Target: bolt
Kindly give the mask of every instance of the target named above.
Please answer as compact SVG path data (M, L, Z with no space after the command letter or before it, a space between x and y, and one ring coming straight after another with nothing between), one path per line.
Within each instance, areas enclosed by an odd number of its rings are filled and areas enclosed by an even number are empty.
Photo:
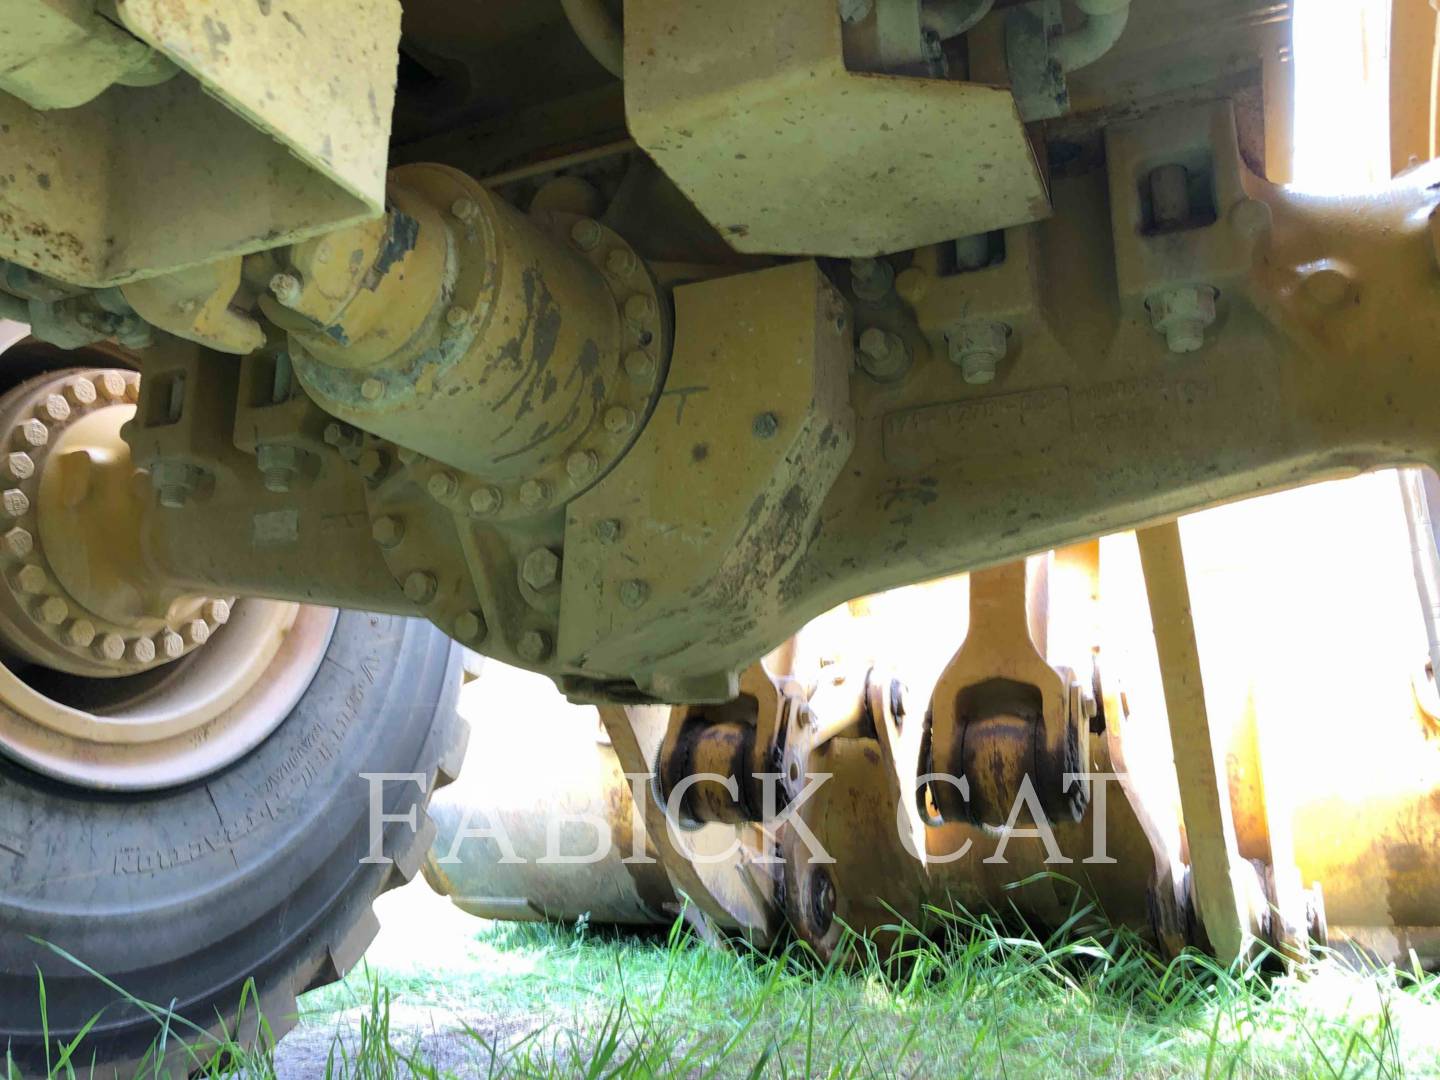
M520 501L526 508L535 509L548 503L550 496L550 487L545 481L538 479L532 479L524 482L520 489Z
M1154 329L1165 335L1170 352L1182 354L1198 351L1204 344L1205 330L1216 320L1216 290L1209 286L1186 286L1171 289L1159 294L1147 301Z
M129 651L131 659L139 663L148 664L154 661L156 657L156 647L154 642L151 638L141 637L131 643ZM122 653L124 643L122 639ZM117 660L120 657L112 657ZM110 635L116 637L119 635Z
M100 392L108 401L119 402L125 400L127 388L127 381L121 372L113 370L107 370L100 375Z
M950 361L960 367L964 381L975 386L994 382L999 365L1008 352L1009 327L1002 323L986 321L978 321L966 324L948 336Z
M621 248L611 252L607 259L607 268L612 275L623 280L628 278L635 273L638 268L638 261L634 253L630 250Z
M257 448L257 464L261 472L263 485L269 492L282 494L289 492L303 465L303 451L296 447L287 445L263 444Z
M218 626L227 623L231 614L231 609L229 603L223 600L210 600L204 607L204 617Z
M198 488L201 472L195 467L181 462L161 461L154 466L151 475L151 481L157 492L159 504L166 509L181 509Z
M39 606L38 611L40 620L44 623L51 626L60 626L69 616L69 607L65 600L54 596L46 598Z
M356 460L356 466L363 479L371 481L377 481L383 477L388 470L388 455L380 449L372 448L361 453Z
M903 378L910 366L910 354L903 340L898 335L873 326L863 332L859 344L859 361L861 369L872 378L880 382L892 382Z
M405 532L404 523L398 518L391 516L383 516L375 520L372 526L372 537L382 548L391 549L396 547L402 542Z
M583 481L592 475L598 466L598 457L593 451L585 450L580 450L569 455L566 464L567 474L577 483Z
M920 303L928 293L930 285L930 277L926 271L916 267L911 267L900 274L896 281L896 289L901 298L912 307Z
M269 284L270 290L278 302L288 307L292 306L300 299L303 289L301 281L295 274L283 272L274 275L270 280Z
M470 199L462 197L454 201L451 207L451 212L453 216L463 222L469 223L478 214L479 209L476 203Z
M65 387L65 392L71 403L78 407L85 407L95 403L98 395L95 385L88 378L79 377Z
M459 641L472 644L480 643L488 634L488 628L482 613L478 611L469 611L457 616L454 625L454 636Z
M93 623L85 619L76 619L66 629L66 639L70 645L80 648L87 648L93 643L97 632Z
M571 232L571 237L576 247L583 251L588 252L594 250L600 243L603 238L603 229L594 219L582 218L573 225Z
M19 426L19 433L22 440L31 447L39 448L45 446L49 440L49 434L48 429L44 423L37 419L32 419L22 422Z
M17 527L11 529L3 535L3 543L5 551L14 558L23 558L28 556L33 549L33 538L31 533L23 528Z
M196 619L187 623L184 629L184 638L187 643L194 646L204 645L210 635L210 628L206 622L200 619Z
M34 462L28 453L21 452L13 452L7 456L7 468L10 476L16 480L25 480L32 476L35 470Z
M637 294L630 297L624 305L624 313L627 320L635 326L643 326L655 319L657 312L655 301L651 296L644 294Z
M620 586L619 593L621 602L626 608L637 609L643 606L649 598L650 588L647 582L637 579L625 580Z
M185 652L185 643L179 634L167 629L161 633L158 648L160 653L170 660L179 658Z
M454 497L458 490L459 484L458 478L452 472L442 471L431 474L427 481L427 490L432 497L437 500L446 500Z
M408 600L417 605L427 603L435 596L437 585L434 575L425 570L416 570L407 575L403 584L404 594Z
M374 378L367 378L361 383L360 391L362 398L368 401L376 401L384 394L385 388L384 384L381 380Z
M469 312L462 307L458 306L452 306L446 312L445 317L445 321L448 326L454 329L458 329L464 326L469 322L470 316Z
M523 633L517 644L517 651L521 659L533 664L542 662L550 653L550 639L544 632L531 630Z
M13 488L4 491L0 496L0 505L9 517L18 518L27 513L30 507L30 502L28 497L21 489Z
M594 525L594 533L597 540L601 543L607 545L615 543L620 537L622 530L620 521L613 519L603 519Z
M629 353L622 362L626 374L637 383L647 383L653 376L655 365L653 359L645 352L637 350Z
M125 655L126 645L124 638L118 634L108 633L101 637L95 645L95 649L102 658L109 661L118 661Z
M560 560L554 552L546 548L538 548L531 551L524 559L521 568L521 579L534 590L541 591L553 586L559 580Z
M492 514L499 510L503 503L503 496L500 490L492 486L483 486L473 491L469 497L469 503L473 513L484 516Z
M608 408L603 417L603 427L612 434L619 435L627 433L632 429L635 421L633 410L619 405Z
M357 429L337 421L326 425L324 432L324 440L326 444L332 446L343 454L353 454L359 451L363 445L363 436Z
M42 420L48 420L55 423L62 423L70 418L71 413L70 404L62 394L49 394L39 406Z
M895 278L894 268L888 263L872 258L856 258L850 262L852 289L859 299L873 302L883 299L890 291L893 286Z
M765 412L756 416L752 425L752 432L757 438L768 439L774 437L779 431L779 420L776 414L772 412Z
M27 594L34 595L43 592L47 586L48 580L46 573L38 564L26 564L17 572L16 581L21 591Z

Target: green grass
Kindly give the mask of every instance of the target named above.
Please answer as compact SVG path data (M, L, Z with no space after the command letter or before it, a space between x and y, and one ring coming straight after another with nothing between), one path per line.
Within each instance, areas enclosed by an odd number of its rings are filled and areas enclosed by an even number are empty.
M1153 1077L1365 1077L1440 1076L1440 979L1418 971L1361 968L1332 955L1292 973L1261 973L1258 965L1226 971L1197 953L1162 964L1127 932L1080 932L1081 917L1055 938L1007 932L988 919L950 915L950 932L935 941L909 935L886 962L863 940L849 941L842 961L823 965L797 944L763 955L741 946L729 953L706 947L677 925L668 936L644 938L594 930L526 924L482 924L461 947L469 961L445 972L365 970L303 999L300 1039L321 1040L323 1051L305 1074L342 1078L435 1077L933 1077L1130 1076ZM212 1043L204 1076L274 1077L275 1053L263 1033L258 1051ZM439 1042L393 1020L422 1006L454 1016L454 1031ZM87 1075L63 1062L53 1076Z

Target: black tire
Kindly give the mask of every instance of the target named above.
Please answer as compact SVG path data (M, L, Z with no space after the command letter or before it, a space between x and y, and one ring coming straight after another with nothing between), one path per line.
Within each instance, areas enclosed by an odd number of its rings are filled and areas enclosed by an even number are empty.
M74 1061L81 1076L97 1061L96 1076L128 1076L161 1032L155 1020L32 937L57 945L143 1001L165 1004L208 1030L234 1023L247 979L254 978L266 1018L277 1036L293 1024L297 994L341 977L360 957L378 928L370 904L381 892L414 877L434 832L423 812L431 790L457 772L466 734L454 707L461 680L461 651L429 624L391 616L342 612L322 665L300 701L272 735L249 755L202 783L146 795L108 795L58 784L0 759L0 1075L7 1043L22 1076L46 1075L36 970L43 971L52 1054L98 1012L101 1016ZM360 773L420 773L427 783L385 783L387 813L417 812L418 832L401 823L385 826L384 852L395 864L362 863L369 845L369 784ZM166 1062L181 1077L189 1064L172 1051Z

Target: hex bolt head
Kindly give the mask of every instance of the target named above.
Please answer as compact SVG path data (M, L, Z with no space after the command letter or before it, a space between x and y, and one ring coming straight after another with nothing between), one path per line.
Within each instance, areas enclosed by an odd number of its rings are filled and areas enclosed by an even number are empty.
M610 434L621 435L627 433L632 429L635 419L633 411L626 407L617 405L607 409L603 417L603 426Z
M657 308L654 300L651 296L644 294L637 294L630 297L624 305L624 313L627 320L633 325L640 327L654 320L657 314Z
M188 645L199 646L205 644L210 635L210 627L203 619L189 621L183 629L183 636Z
M470 314L465 308L458 306L452 306L445 312L445 321L448 327L454 329L458 329L466 325L470 319Z
M894 285L895 275L893 267L889 263L873 258L858 258L852 260L850 265L852 290L859 299L873 302L883 299L890 291Z
M650 588L647 582L639 579L631 579L623 582L619 589L619 596L622 604L626 607L632 609L637 609L643 606L649 598Z
M130 644L129 653L131 659L136 662L146 664L153 662L157 655L155 642L149 638L143 637L137 639Z
M650 381L655 371L655 362L648 354L640 350L631 351L624 359L623 366L627 376L637 383L644 383Z
M204 609L204 617L218 626L227 623L231 614L231 607L227 601L216 599L208 602Z
M374 378L367 378L361 383L360 392L363 399L373 402L382 397L385 391L385 385L381 380Z
M609 254L606 265L609 272L614 276L622 280L630 278L638 269L638 260L632 251L622 248L617 248Z
M544 632L532 630L522 634L517 643L517 652L521 659L532 664L540 663L548 657L551 647L549 637Z
M571 232L571 238L576 247L585 252L593 251L600 243L603 238L603 229L595 220L587 218L582 218L573 225Z
M185 640L176 632L168 629L161 633L158 648L159 653L168 659L177 659L185 652Z
M87 648L93 643L97 632L93 623L88 620L81 618L73 621L66 629L66 639L69 644L78 648Z
M384 451L373 448L361 453L357 458L356 466L362 477L367 480L374 481L381 479L388 470L388 457Z
M328 445L341 450L357 447L364 440L359 432L351 426L334 420L325 427L323 435L324 442Z
M270 280L269 287L271 292L279 303L288 307L293 305L300 300L303 289L302 283L297 275L287 272L276 273Z
M3 539L4 550L9 555L16 558L23 558L29 555L33 549L33 536L28 530L16 526L5 533Z
M95 650L101 658L110 661L118 661L124 657L126 649L125 639L121 635L114 633L106 633L94 645Z
M19 424L19 433L22 440L31 447L39 448L48 444L49 438L49 432L47 426L41 421L37 419L29 419Z
M35 469L34 461L29 454L22 452L11 452L7 458L7 471L14 480L24 480L33 476Z
M383 516L376 519L372 526L372 537L382 548L393 549L401 543L405 534L405 527L403 521L396 517L390 516Z
M521 577L526 584L536 591L542 591L551 587L558 581L560 572L560 561L558 556L548 548L537 548L528 553L521 565Z
M550 487L545 481L538 479L531 479L524 482L521 486L519 494L521 504L530 509L536 509L547 504L550 498Z
M608 545L615 543L620 538L622 531L621 521L614 519L603 519L594 525L594 535L600 543Z
M455 474L447 471L435 472L428 478L426 486L431 497L437 500L447 500L454 497L459 488L459 481Z
M477 611L469 611L457 616L454 625L454 637L463 643L472 644L479 644L488 634L488 627L481 612Z
M568 456L566 463L567 473L574 482L581 482L593 475L598 467L598 459L596 454L589 450L580 450L572 453Z
M473 513L484 516L492 514L499 510L503 503L503 496L499 489L488 485L476 489L469 495L469 503Z
M27 594L34 595L42 592L47 588L48 578L43 568L36 564L26 564L17 573L16 582L21 591Z
M1217 291L1211 286L1185 286L1171 289L1150 298L1147 303L1154 329L1165 336L1170 352L1184 354L1197 351L1203 347L1206 329L1215 322L1217 315L1216 307Z
M428 571L416 570L408 574L404 580L403 587L404 594L408 600L417 605L427 603L434 598L437 588L436 577Z
M471 199L462 197L453 202L451 208L451 214L460 221L468 223L479 214L479 206Z
M13 518L18 518L27 513L30 507L30 501L27 495L19 488L5 489L0 495L0 505L3 509L4 513Z
M51 596L42 601L38 608L38 614L41 621L49 626L60 626L69 616L69 607L66 601L58 597Z
M101 395L109 402L120 402L125 400L127 389L127 381L121 371L109 370L100 374L98 388Z
M911 360L909 351L903 340L896 334L873 326L863 332L860 338L858 358L861 369L874 380L881 382L891 382L900 380L909 371Z
M70 404L62 394L49 394L38 407L40 419L48 422L62 423L69 419L71 412Z
M752 432L756 437L764 439L773 438L779 431L779 420L775 412L765 412L756 416L752 424Z
M1000 364L1008 352L1009 327L1002 323L986 321L967 323L949 335L949 359L960 368L965 381L972 385L984 385L994 381Z
M86 407L94 404L98 398L98 392L93 381L83 376L75 379L65 387L65 393L71 404L77 407Z

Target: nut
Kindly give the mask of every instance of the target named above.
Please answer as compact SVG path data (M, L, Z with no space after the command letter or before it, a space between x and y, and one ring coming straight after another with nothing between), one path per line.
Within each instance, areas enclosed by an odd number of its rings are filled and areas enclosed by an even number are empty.
M499 510L503 503L503 496L499 489L492 486L483 486L470 493L469 501L472 512L479 515L487 515L492 514Z
M414 604L425 604L435 597L437 587L436 577L428 571L416 570L407 575L403 584L404 596Z
M634 253L627 249L619 248L611 252L607 259L607 268L612 275L623 280L632 276L638 268L638 261Z
M30 509L30 501L27 495L19 488L5 489L0 495L0 505L6 514L15 518L23 516Z
M139 663L146 664L153 662L156 657L156 647L153 639L141 637L132 642L129 649L129 654L132 660Z
M294 446L281 444L263 444L257 448L257 464L262 474L263 486L270 492L283 494L290 491L304 464L305 451Z
M94 644L94 648L101 658L111 661L118 661L125 655L126 645L124 638L114 633L106 633Z
M566 464L567 473L575 482L580 482L593 475L598 466L598 457L593 451L585 450L578 450L568 456Z
M895 276L894 269L889 263L872 258L856 258L850 263L852 290L859 299L873 302L884 298L890 291L894 284Z
M627 320L634 325L641 326L654 320L657 314L656 304L653 298L646 294L637 294L630 297L624 305L624 313Z
M47 588L48 578L43 568L36 564L26 564L17 572L16 583L22 592L33 595L41 593Z
M454 625L454 635L457 640L465 643L476 644L483 640L488 634L488 628L482 613L478 611L469 611L457 616Z
M607 409L603 417L603 426L609 433L618 435L627 433L632 429L635 419L633 411L626 407L617 405Z
M949 359L960 368L965 382L974 385L983 385L994 381L1000 364L1008 352L1009 327L1002 323L987 321L978 321L965 324L949 335Z
M179 634L167 629L159 636L158 649L159 653L168 659L172 660L181 656L185 650L185 643Z
M63 395L50 393L38 407L41 419L55 423L62 423L69 419L71 413L70 404Z
M29 419L19 425L19 434L22 441L32 447L40 448L46 445L49 440L49 432L47 426L38 419Z
M538 479L531 479L524 482L521 486L519 494L522 505L531 509L536 509L548 503L550 496L550 487L545 481Z
M24 480L29 478L34 474L35 468L34 462L28 453L20 452L11 452L7 458L7 469L10 476L16 480Z
M87 648L93 643L97 632L93 623L85 619L76 619L66 628L66 640L70 645L80 648Z
M50 626L60 626L69 616L69 607L65 600L59 597L51 596L42 601L38 608L38 614L41 621Z
M293 306L301 297L303 287L299 277L292 273L282 272L276 274L270 279L269 286L271 292L279 303L286 306Z
M463 197L454 201L451 207L451 212L454 217L463 222L469 222L479 214L479 208L473 200Z
M29 555L33 549L33 535L27 530L16 526L4 534L3 543L6 553L13 557L23 558Z
M352 451L358 451L363 444L363 437L359 431L349 425L337 421L327 424L323 436L325 443L343 452Z
M454 497L459 487L459 481L455 474L447 471L441 471L432 474L427 481L427 490L432 497L437 500L446 500Z
M231 613L230 605L227 601L216 599L208 602L204 609L204 617L216 625L222 625L229 621Z
M159 504L166 509L181 509L199 487L202 474L197 467L181 462L161 460L153 468L151 474L152 484L157 491Z
M517 644L517 651L520 658L531 664L542 662L550 653L550 639L544 632L532 630L522 634Z
M623 364L625 372L632 380L642 383L647 382L652 378L655 368L655 364L652 358L646 353L639 350L631 351L624 359Z
M775 436L779 429L779 420L776 414L772 412L765 412L756 416L752 425L752 432L756 437L767 439Z
M621 602L626 608L637 609L645 604L649 597L650 588L647 582L639 579L632 579L624 581L620 586L619 593Z
M1182 354L1198 351L1204 344L1205 330L1215 322L1217 291L1209 286L1187 286L1170 289L1147 300L1154 330L1165 335L1170 352Z
M404 523L398 518L391 516L383 516L375 520L372 526L372 537L382 548L391 549L396 547L402 542L405 532Z
M862 370L878 382L892 382L903 378L910 366L910 354L903 340L898 335L873 326L863 332L859 344L859 363Z
M189 621L183 629L183 637L188 644L195 646L203 645L208 639L210 635L210 628L206 622L200 619Z
M541 591L553 586L559 580L560 564L559 557L552 551L546 548L537 548L529 553L522 562L521 571L522 580L534 590Z
M613 519L604 519L596 523L594 530L596 538L600 543L608 545L616 542L620 537L622 530L620 521Z
M385 391L385 385L381 380L374 378L367 378L361 383L360 391L362 398L368 401L375 401L382 397Z
M96 402L98 395L95 385L90 379L83 377L78 377L66 386L65 393L71 403L78 408L92 405Z
M571 238L577 248L587 252L594 250L600 243L603 238L603 230L597 222L588 218L582 218L573 225L571 232Z
M110 402L119 402L125 400L127 393L127 381L121 372L113 370L102 372L99 379L99 389L102 396Z

